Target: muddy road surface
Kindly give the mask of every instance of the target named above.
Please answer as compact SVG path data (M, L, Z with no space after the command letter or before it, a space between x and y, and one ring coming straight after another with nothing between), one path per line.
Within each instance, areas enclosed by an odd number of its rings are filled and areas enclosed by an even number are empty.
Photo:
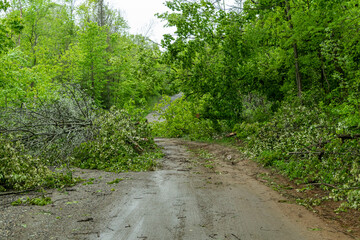
M216 239L253 240L294 240L351 239L328 225L304 208L293 204L289 204L278 194L252 177L256 170L254 165L241 158L235 150L217 145L190 142L174 139L157 139L157 143L164 148L165 157L159 170L143 174L135 178L122 190L126 192L116 201L107 206L103 213L106 217L101 221L100 230L97 236L93 235L90 239L117 240L155 239L194 240ZM187 151L192 148L192 152Z

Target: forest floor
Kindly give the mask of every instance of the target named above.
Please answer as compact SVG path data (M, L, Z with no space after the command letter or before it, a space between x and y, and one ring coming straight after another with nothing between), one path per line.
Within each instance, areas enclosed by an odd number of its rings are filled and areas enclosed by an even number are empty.
M157 144L164 148L165 157L159 161L158 169L150 172L128 173L108 173L103 171L74 169L74 174L88 180L75 186L59 190L48 190L46 195L52 197L53 203L45 206L11 206L11 202L25 196L39 196L36 192L0 196L0 239L47 239L135 239L192 239L236 239L248 240L265 239L287 240L334 239L360 239L359 212L334 213L330 202L315 207L295 205L295 199L306 199L322 192L314 190L310 192L296 191L302 187L296 185L245 158L234 148L216 144L193 142L176 139L156 139Z

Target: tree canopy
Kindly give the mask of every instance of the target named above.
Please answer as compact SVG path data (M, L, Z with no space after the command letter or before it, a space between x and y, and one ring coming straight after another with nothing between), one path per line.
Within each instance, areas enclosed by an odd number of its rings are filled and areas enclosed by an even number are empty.
M206 115L217 118L239 118L241 114L243 95L256 92L271 101L282 101L287 97L309 95L328 104L341 102L352 109L356 109L357 104L355 99L359 99L359 33L359 5L357 1L310 1L300 0L292 1L254 0L240 1L229 9L225 9L216 3L204 0L198 1L174 0L166 3L171 11L159 15L168 25L176 27L176 37L167 35L162 42L167 49L165 57L169 64L173 64L174 76L180 87L186 94L198 99L205 98L208 104ZM356 112L348 112L348 118Z

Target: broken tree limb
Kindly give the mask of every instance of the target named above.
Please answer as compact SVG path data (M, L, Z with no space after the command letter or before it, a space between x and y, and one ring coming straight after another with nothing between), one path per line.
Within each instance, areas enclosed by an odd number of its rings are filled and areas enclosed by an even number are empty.
M317 155L322 154L324 153L324 151L314 152L313 152L308 151L306 152L288 152L288 155L298 155L313 154L319 154Z
M360 134L339 134L336 136L342 140L342 141L347 140L359 139L360 138Z
M229 138L230 137L234 137L238 134L234 132L232 132L228 134L225 136Z
M356 190L360 189L360 187L353 187L345 188L341 188L335 185L324 183L308 183L308 185L321 186L325 186L340 190Z

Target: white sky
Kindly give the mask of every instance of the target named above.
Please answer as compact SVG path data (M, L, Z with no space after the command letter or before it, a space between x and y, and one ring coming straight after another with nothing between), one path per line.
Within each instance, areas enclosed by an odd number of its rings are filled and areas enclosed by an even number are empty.
M145 35L154 41L160 43L163 35L169 33L171 34L175 31L172 29L163 27L166 22L161 22L158 18L154 16L157 13L162 13L168 11L168 8L164 4L166 0L107 0L110 4L112 6L117 9L121 10L130 27L130 33L135 34L140 34Z
M148 37L159 44L164 34L173 34L176 29L174 28L165 28L164 26L167 22L161 22L158 18L154 16L157 13L163 13L167 11L171 12L164 4L166 0L104 0L112 6L117 9L121 10L130 27L130 33L135 34L141 34ZM224 3L228 6L234 4L235 0L218 0L221 4Z

